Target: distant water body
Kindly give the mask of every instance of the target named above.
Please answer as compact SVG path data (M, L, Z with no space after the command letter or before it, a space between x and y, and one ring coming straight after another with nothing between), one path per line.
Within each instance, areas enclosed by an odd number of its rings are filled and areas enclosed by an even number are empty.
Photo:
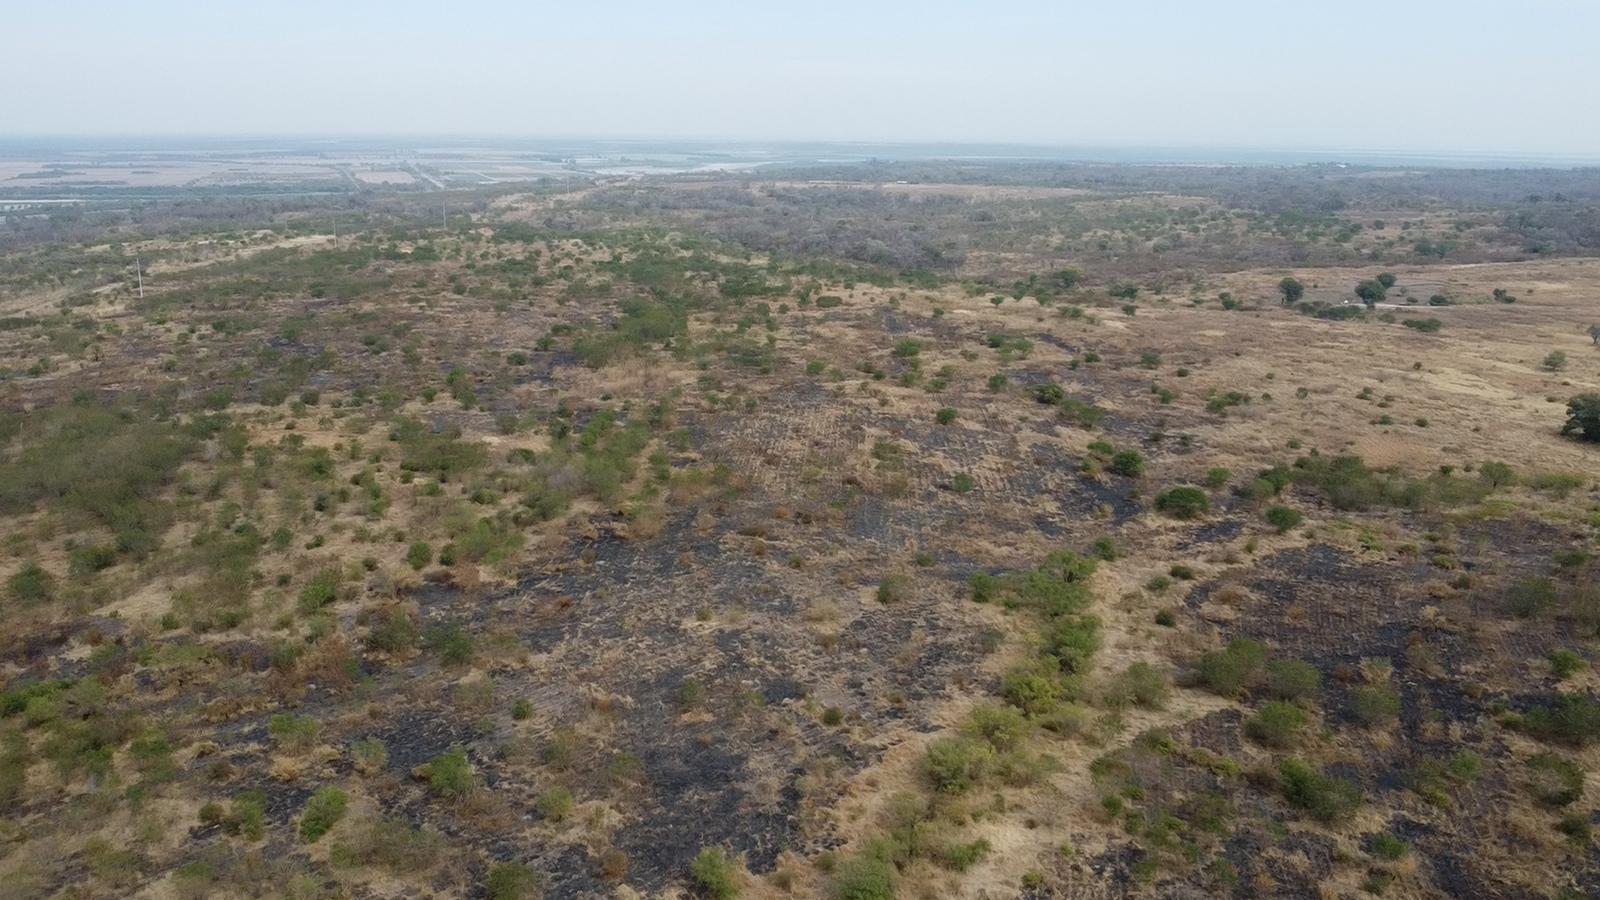
M256 157L384 153L415 154L509 155L550 160L584 160L582 168L631 172L673 170L701 171L719 167L732 169L774 164L834 164L873 161L945 160L1062 162L1202 166L1243 165L1277 166L1336 164L1375 167L1513 168L1600 166L1600 149L1588 154L1550 154L1490 151L1422 151L1373 148L1286 148L1197 145L1043 145L988 143L692 141L688 140L548 138L425 135L376 137L370 136L212 136L0 137L0 159L51 159L116 156L149 158L219 155Z

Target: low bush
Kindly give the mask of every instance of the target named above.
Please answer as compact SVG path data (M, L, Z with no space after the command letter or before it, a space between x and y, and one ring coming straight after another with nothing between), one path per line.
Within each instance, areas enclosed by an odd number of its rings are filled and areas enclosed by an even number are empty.
M1197 668L1200 679L1213 692L1226 697L1235 697L1241 694L1266 663L1267 653L1265 646L1253 640L1241 638L1232 641L1225 649L1203 655L1198 662Z
M1352 715L1361 723L1369 726L1386 723L1397 718L1401 710L1401 702L1399 694L1392 688L1385 685L1364 685L1353 688L1350 693Z
M1245 730L1248 736L1266 746L1277 749L1286 749L1294 745L1307 722L1307 716L1301 708L1292 702L1278 700L1267 703L1245 723Z
M1280 788L1286 800L1292 805L1322 822L1335 823L1348 819L1359 808L1362 798L1359 788L1348 780L1320 773L1304 761L1290 757L1281 763L1278 771Z
M876 857L862 854L840 863L833 874L833 894L836 900L894 900L896 888L895 868L889 863Z
M474 790L477 784L464 749L458 746L439 755L421 767L421 773L435 793L449 797L462 797Z
M332 786L325 786L318 789L308 800L302 812L299 830L300 838L307 843L314 843L330 830L345 814L348 801L347 795L341 790Z
M499 862L491 866L484 883L485 893L490 900L536 900L540 895L540 883L537 874L527 865L511 862Z
M1203 490L1192 486L1179 486L1158 494L1155 499L1155 505L1158 510L1174 518L1185 520L1199 518L1205 515L1209 508L1209 499Z
M704 894L714 900L732 900L739 895L738 864L723 847L705 847L697 854L690 866L691 875Z
M935 740L927 747L922 768L924 776L935 790L943 793L960 794L976 786L986 773L993 759L992 750L984 744L966 737L948 737Z
M1148 663L1140 661L1130 664L1128 668L1114 678L1106 688L1105 699L1108 705L1116 707L1130 704L1148 708L1161 708L1168 697L1168 686L1166 676Z
M1573 761L1554 753L1546 752L1530 758L1526 766L1529 792L1542 804L1557 807L1569 805L1583 797L1585 775L1583 769Z
M1321 674L1315 666L1302 660L1288 659L1270 660L1266 666L1269 693L1277 699L1288 700L1304 700L1312 697L1320 690Z
M1296 510L1290 507L1281 505L1275 505L1268 508L1264 514L1265 520L1280 534L1286 533L1299 525L1302 520L1302 515Z

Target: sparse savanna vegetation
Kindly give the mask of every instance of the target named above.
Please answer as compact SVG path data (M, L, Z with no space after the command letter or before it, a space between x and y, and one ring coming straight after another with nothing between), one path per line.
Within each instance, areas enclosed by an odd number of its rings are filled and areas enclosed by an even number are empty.
M1536 169L1224 168L922 159L601 178L554 166L548 180L237 194L197 187L95 197L0 221L0 647L0 879L8 896L968 897L985 896L1588 896L1600 883L1590 831L1600 797L1586 785L1600 728L1594 676L1600 584L1600 382L1591 299L1600 288L1593 174Z

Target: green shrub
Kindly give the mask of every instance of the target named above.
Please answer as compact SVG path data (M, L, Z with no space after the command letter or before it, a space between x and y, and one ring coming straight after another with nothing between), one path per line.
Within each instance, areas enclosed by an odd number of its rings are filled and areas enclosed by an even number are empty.
M418 637L418 631L409 613L402 609L388 609L377 614L365 641L367 648L374 651L396 654L409 650L415 645Z
M422 775L428 780L430 788L436 793L448 797L462 797L476 788L476 781L464 749L458 746L437 756L421 768Z
M344 816L348 801L347 795L341 790L332 786L325 786L318 789L308 800L302 812L299 831L302 842L315 843Z
M992 761L993 752L984 744L966 737L947 737L934 740L927 748L922 767L924 776L935 790L945 793L962 793L974 787L985 775Z
M575 802L574 797L570 790L561 785L554 785L541 793L535 801L535 807L543 819L554 822L559 822L563 820L570 814Z
M1302 700L1312 697L1319 691L1321 684L1321 675L1315 666L1302 660L1290 659L1270 660L1266 666L1269 693L1276 698L1284 700Z
M251 841L260 840L265 836L266 827L265 818L266 795L258 790L247 790L232 798L230 811L223 823L225 830Z
M951 407L942 407L936 413L935 419L938 425L948 425L954 422L957 416L957 410Z
M1552 752L1545 752L1530 758L1527 764L1528 790L1540 803L1557 807L1571 805L1583 796L1585 778L1583 769L1571 760Z
M1055 661L1060 670L1069 674L1079 673L1085 670L1094 653L1098 651L1101 641L1101 625L1099 619L1093 616L1062 616L1055 620L1045 631L1046 654Z
M1265 520L1280 534L1285 533L1297 526L1302 520L1302 515L1293 508L1281 505L1275 505L1268 508L1264 514Z
M1145 460L1139 451L1132 449L1127 449L1118 452L1113 455L1108 466L1109 470L1115 474L1131 478L1139 478L1145 471Z
M936 862L945 868L962 873L975 865L991 852L993 846L985 839L980 838L971 842L945 844L937 848L933 854Z
M1143 707L1157 709L1163 707L1168 695L1167 677L1148 663L1140 661L1130 664L1126 670L1115 677L1106 690L1105 698L1108 705L1115 707L1131 704Z
M422 541L416 541L411 544L406 555L406 562L415 570L421 570L431 563L433 558L433 551L429 543Z
M1573 491L1582 488L1589 480L1583 473L1569 472L1541 472L1529 475L1524 480L1524 484L1531 489L1546 492L1564 498Z
M879 858L862 854L854 857L838 865L833 875L833 891L835 900L895 900L895 870L891 864Z
M1600 393L1584 393L1572 397L1567 404L1567 419L1560 430L1562 435L1577 433L1582 440L1600 442Z
M1489 461L1482 463L1479 467L1479 478L1494 488L1505 487L1515 483L1515 474L1510 466L1502 462Z
M540 895L540 888L538 876L531 868L523 864L508 862L501 862L493 864L489 871L484 884L485 892L490 900L536 900Z
M992 703L982 703L973 708L967 719L965 729L986 741L997 750L1004 751L1016 746L1028 732L1029 726L1021 712L1016 708Z
M1507 587L1504 597L1504 605L1508 612L1520 618L1531 618L1544 612L1555 604L1556 594L1554 582L1546 577L1529 576L1517 579Z
M1371 853L1378 858L1390 861L1397 861L1406 855L1410 848L1407 843L1389 832L1380 832L1371 839L1369 846Z
M1361 794L1358 787L1347 780L1319 773L1303 760L1288 758L1279 765L1280 787L1285 798L1290 804L1319 820L1329 824L1350 818L1361 803Z
M986 573L979 572L969 576L968 583L974 602L987 603L999 596L1004 584L1000 578Z
M473 653L473 641L456 623L445 623L429 628L425 643L428 648L438 653L441 661L448 665L463 665L471 660Z
M317 573L301 590L298 599L298 606L301 612L309 615L334 602L337 598L340 577L337 570L330 568Z
M1586 746L1600 736L1600 703L1583 694L1558 694L1555 704L1535 706L1521 717L1520 724L1524 731L1541 740L1579 746Z
M1401 709L1400 695L1392 688L1385 685L1362 685L1351 689L1351 712L1358 721L1368 726L1389 722L1398 717Z
M55 591L55 578L35 561L29 560L7 579L7 590L10 598L19 603L28 604L44 602L52 598Z
M1208 470L1205 480L1206 486L1214 490L1219 489L1226 485L1233 475L1229 469L1221 467L1215 467Z
M902 601L909 596L909 579L901 575L888 575L881 579L876 592L877 602L884 604Z
M1002 677L1001 692L1006 701L1030 716L1045 715L1054 709L1061 697L1060 679L1037 663L1030 663L1012 669Z
M1564 680L1583 668L1587 665L1586 661L1575 652L1565 649L1558 649L1550 653L1548 658L1554 677L1558 680Z
M1209 510L1209 499L1203 490L1192 486L1179 486L1158 494L1155 499L1155 505L1158 510L1174 518L1186 520L1202 517Z
M696 883L707 896L719 900L732 900L739 895L738 865L723 847L704 847L691 862L690 871Z
M1223 650L1205 654L1200 658L1197 667L1201 680L1213 692L1226 697L1236 697L1244 690L1266 662L1267 652L1263 644L1249 639L1240 638L1234 640Z
M1296 742L1307 721L1307 716L1301 708L1292 702L1277 700L1267 703L1245 723L1245 730L1248 736L1266 746L1278 749L1287 749Z
M354 766L358 771L369 774L379 772L387 766L388 754L386 746L382 739L374 736L357 740L351 743L350 750Z
M274 714L268 721L268 734L283 748L296 752L302 752L314 745L321 731L321 723L313 717L286 713Z

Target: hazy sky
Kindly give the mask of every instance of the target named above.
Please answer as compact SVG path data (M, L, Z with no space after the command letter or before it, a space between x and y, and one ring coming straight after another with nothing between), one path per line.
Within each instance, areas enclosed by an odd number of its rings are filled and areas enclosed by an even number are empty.
M0 12L0 134L424 134L1198 145L1489 151L1600 155L1600 3L1595 0L1403 0L1314 3L1303 0L1099 0L1095 2L759 2L593 0L589 2L297 0L2 0Z

